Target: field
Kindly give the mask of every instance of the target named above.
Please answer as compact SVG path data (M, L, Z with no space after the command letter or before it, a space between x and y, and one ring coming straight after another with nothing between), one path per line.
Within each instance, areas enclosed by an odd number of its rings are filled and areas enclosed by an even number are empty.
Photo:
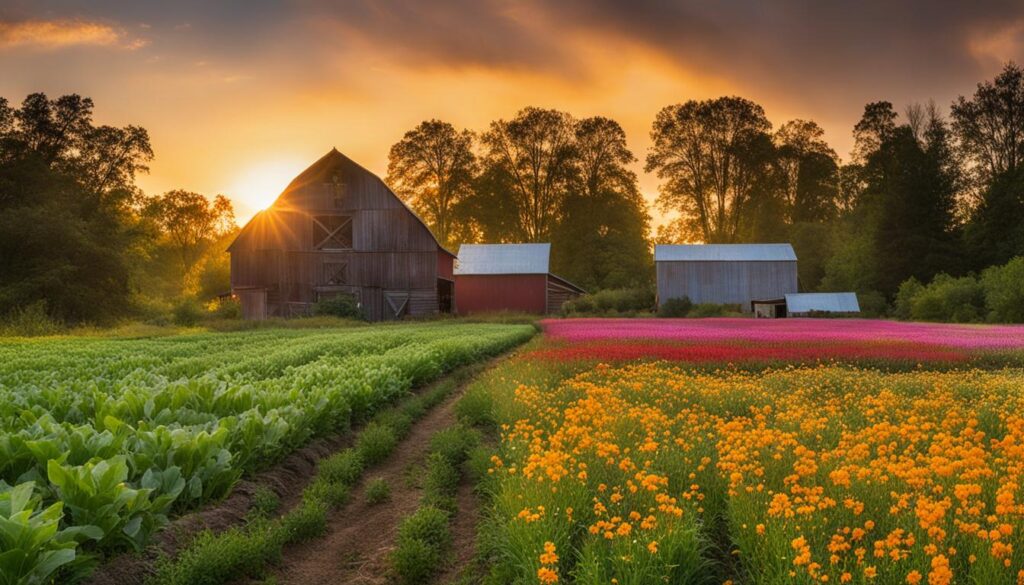
M855 320L649 319L569 319L542 321L543 336L531 325L442 322L309 330L276 329L132 339L73 337L0 341L0 584L75 583L158 585L244 583L318 583L657 584L1024 584L1024 327L938 325ZM188 519L234 506L241 511L214 531ZM325 437L334 437L299 474L290 471L294 458ZM527 343L491 366L487 359Z
M318 435L340 432L416 387L458 366L482 361L528 339L535 330L529 325L435 323L383 327L322 330L270 330L228 334L215 333L132 340L66 338L0 341L0 583L41 583L70 580L97 557L127 550L140 550L170 516L225 496L241 475L268 466Z
M489 514L481 529L488 583L911 583L1024 583L1024 371L1020 370L1024 328L911 324L860 321L644 320L565 320L545 322L546 338L482 378L466 398L464 408L476 421L493 423L501 438L488 463Z

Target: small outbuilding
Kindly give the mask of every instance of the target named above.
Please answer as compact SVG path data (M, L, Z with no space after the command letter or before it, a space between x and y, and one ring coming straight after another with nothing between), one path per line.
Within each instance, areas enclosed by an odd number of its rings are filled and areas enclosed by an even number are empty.
M789 316L797 317L818 314L826 314L847 315L859 313L860 309L856 294L852 292L830 292L828 293L797 293L785 295L786 309Z
M546 243L530 244L465 244L460 247L454 269L456 309L459 314L505 311L545 314L558 313L563 303L584 293L583 289L550 272L550 244Z
M659 306L669 299L687 297L694 303L736 304L744 311L754 311L752 301L760 299L778 300L798 291L797 270L797 256L789 243L770 244L723 244L659 245L655 247L655 257L658 299Z

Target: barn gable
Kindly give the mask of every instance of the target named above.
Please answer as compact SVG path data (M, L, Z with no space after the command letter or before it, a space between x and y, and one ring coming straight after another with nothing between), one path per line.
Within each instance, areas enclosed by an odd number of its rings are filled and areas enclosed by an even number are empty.
M307 315L315 302L332 296L349 295L357 301L371 320L393 319L408 315L423 315L445 310L443 298L450 304L451 276L442 272L452 254L442 247L424 223L377 177L334 149L296 177L269 208L259 213L245 226L230 247L233 291L242 299L244 313L250 317Z
M585 293L581 288L550 272L550 255L551 245L547 243L527 244L465 244L460 247L455 272L458 311L463 314L499 311L517 311L542 314L558 312L564 302Z

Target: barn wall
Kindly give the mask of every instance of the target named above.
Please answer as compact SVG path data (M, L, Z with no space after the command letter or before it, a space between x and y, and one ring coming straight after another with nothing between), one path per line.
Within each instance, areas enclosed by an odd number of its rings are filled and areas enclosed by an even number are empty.
M548 314L557 314L561 312L562 305L566 302L579 296L581 293L576 289L567 285L558 278L548 275L547 278L547 298L546 305Z
M253 218L231 248L232 287L264 287L267 291L267 312L269 316L290 316L307 312L318 299L339 294L350 294L358 300L372 320L395 319L394 305L401 306L401 315L422 315L436 313L438 309L437 278L444 266L439 258L439 247L427 228L387 188L381 180L338 153L332 153L323 158L298 177L272 207ZM315 248L313 217L319 215L349 215L352 219L352 245L350 250L321 250ZM336 274L344 274L340 282Z
M754 299L768 299L781 298L787 293L797 292L797 262L708 262L664 261L656 263L658 298L660 303L668 299L686 296L695 303L740 304L744 312L751 311L750 301Z
M544 314L547 308L547 276L543 274L530 274L526 275L456 275L455 280L455 295L458 314L468 314L498 311L511 311Z

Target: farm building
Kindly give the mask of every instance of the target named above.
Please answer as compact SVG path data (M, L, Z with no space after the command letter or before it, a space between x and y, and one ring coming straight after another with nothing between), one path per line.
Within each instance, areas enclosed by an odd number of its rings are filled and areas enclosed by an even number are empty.
M394 320L405 315L422 315L452 311L454 288L453 272L454 255L441 246L424 223L377 177L334 149L296 177L269 208L256 215L241 231L230 247L232 292L240 299L244 318L261 319L271 316L287 317L308 314L317 301L345 294L358 303L369 320Z
M511 311L541 314L558 312L564 302L584 293L582 289L550 272L550 243L533 244L464 244L460 248L454 271L458 314L468 314L493 311Z
M830 292L828 293L791 293L777 299L756 299L751 302L751 308L757 318L776 318L808 316L818 314L852 315L860 312L859 304L855 292Z
M797 258L790 244L706 244L702 245L659 245L655 247L655 257L658 301L659 306L669 299L687 297L694 303L734 304L740 306L742 311L751 311L754 299L781 299L787 294L798 292L797 271Z

